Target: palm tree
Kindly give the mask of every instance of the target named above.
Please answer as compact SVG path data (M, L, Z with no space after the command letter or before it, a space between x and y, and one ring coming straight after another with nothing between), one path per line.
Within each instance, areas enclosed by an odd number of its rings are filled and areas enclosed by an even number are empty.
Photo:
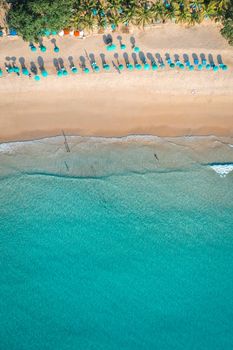
M175 5L173 5L175 9L174 14L175 14L176 22L179 23L186 24L184 23L191 24L191 14L188 0L178 0Z
M228 6L224 12L223 28L221 29L221 33L228 41L230 45L233 45L233 4L231 1Z
M156 1L151 7L151 11L153 12L153 16L155 21L162 20L160 21L165 22L166 17L165 19L164 5L163 0L158 0L160 1Z
M148 1L147 1L143 3L135 9L134 22L135 24L144 28L146 25L151 24L152 24L154 19L153 12L152 10L151 12L152 3L151 3Z
M135 15L136 10L138 6L137 1L135 0L128 0L124 2L124 6L122 6L121 19L122 23L126 25L127 25L132 22L133 19Z

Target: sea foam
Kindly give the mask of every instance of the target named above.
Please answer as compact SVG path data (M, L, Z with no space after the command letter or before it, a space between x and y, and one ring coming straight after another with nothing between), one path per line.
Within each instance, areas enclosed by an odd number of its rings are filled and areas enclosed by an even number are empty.
M223 164L219 163L221 164L211 164L210 166L216 173L220 175L220 177L226 177L229 173L233 171L233 163L229 163Z

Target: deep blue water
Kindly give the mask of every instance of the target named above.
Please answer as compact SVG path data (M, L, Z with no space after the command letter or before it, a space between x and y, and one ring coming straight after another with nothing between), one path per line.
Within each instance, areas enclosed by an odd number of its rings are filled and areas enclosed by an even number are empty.
M173 171L161 171L127 172L108 176L74 177L32 171L16 172L0 178L0 349L7 350L101 349L148 350L152 349L167 350L190 349L233 350L233 172L222 178L207 166Z

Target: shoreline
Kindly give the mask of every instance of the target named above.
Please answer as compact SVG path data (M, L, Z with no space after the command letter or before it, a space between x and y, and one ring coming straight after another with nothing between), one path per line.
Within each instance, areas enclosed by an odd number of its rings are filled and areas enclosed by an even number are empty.
M182 171L186 172L191 171L200 171L207 167L211 169L221 177L224 177L233 172L233 138L226 137L206 136L172 137L161 137L150 135L134 135L118 138L111 138L72 136L66 135L66 139L62 136L53 137L29 141L21 141L4 143L0 144L0 179L15 175L64 177L85 179L90 178L100 178L131 173L141 175L148 173L162 173ZM69 151L67 151L66 143L67 143Z

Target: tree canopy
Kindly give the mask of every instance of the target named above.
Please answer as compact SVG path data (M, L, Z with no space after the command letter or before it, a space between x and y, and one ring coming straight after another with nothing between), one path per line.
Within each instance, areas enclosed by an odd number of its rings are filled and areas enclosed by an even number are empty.
M20 36L22 36L24 40L29 41L38 41L41 36L43 36L43 30L57 31L69 24L70 19L72 11L73 0L20 0L13 2L8 14L8 22L9 26L15 28Z
M221 29L221 33L228 41L230 45L233 45L233 0L231 0L229 7L226 10L223 17L223 28Z
M143 27L158 22L164 22L167 20L171 20L176 23L191 25L202 22L206 18L221 21L225 25L221 33L233 44L232 32L233 12L233 0L11 0L11 7L8 16L8 24L17 30L18 34L22 36L24 40L30 41L38 41L40 37L44 35L45 31L58 31L65 28L71 28L75 30L85 29L90 31L94 28L105 29L110 26L114 29L121 25L126 27L131 24Z

